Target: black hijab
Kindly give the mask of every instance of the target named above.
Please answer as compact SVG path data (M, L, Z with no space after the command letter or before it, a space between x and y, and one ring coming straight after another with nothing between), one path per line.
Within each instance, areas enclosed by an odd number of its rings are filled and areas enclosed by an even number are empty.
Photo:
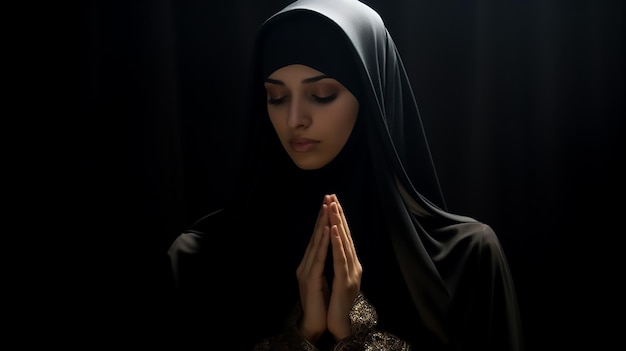
M348 215L352 230L357 239L360 234L355 226L372 228L367 233L375 231L389 235L404 278L423 318L431 324L426 326L443 336L443 326L438 325L449 305L449 293L428 252L426 245L438 246L420 224L414 223L415 213L422 217L438 218L444 221L471 220L446 213L440 209L444 204L420 115L405 71L397 50L380 16L365 4L351 0L300 0L293 3L267 20L258 32L252 69L251 96L257 97L250 107L251 142L243 179L235 189L242 192L235 195L232 207L241 213L248 213L248 208L260 208L265 200L280 193L290 212L284 227L299 226L305 236L299 236L300 243L294 243L291 235L287 235L286 251L294 252L293 263L300 259L311 232L323 194L336 192ZM303 171L294 166L278 141L267 116L265 94L262 82L275 69L294 62L304 63L337 78L358 97L360 108L354 132L346 147L333 162L320 170ZM354 135L361 136L361 145L354 146ZM362 205L363 200L377 208ZM355 152L349 156L350 145ZM426 236L428 242L424 243L421 236ZM370 249L358 247L361 252ZM341 186L337 178L344 179ZM376 246L377 241L367 241ZM244 205L243 198L250 199Z
M273 316L280 316L298 295L295 270L314 227L314 222L324 194L336 193L344 208L364 270L362 286L366 297L371 296L374 307L381 310L381 326L385 326L384 316L396 320L386 325L402 337L410 339L416 349L420 349L421 328L443 345L515 350L521 349L521 330L515 294L505 257L491 228L470 218L447 212L418 108L399 53L380 16L371 8L356 0L298 0L264 21L255 42L251 73L249 110L244 125L248 127L242 168L230 200L218 214L212 214L196 222L178 242L186 253L200 251L200 242L210 233L229 230L223 224L217 227L213 218L222 216L226 222L245 226L245 234L239 234L242 257L253 259L255 268L249 279L258 284L273 288L260 293L259 298L271 302ZM356 124L346 146L330 164L318 170L304 171L295 166L282 147L267 115L266 98L263 82L275 69L291 63L304 63L334 77L352 91L359 101L359 112ZM276 296L292 296L285 300Z

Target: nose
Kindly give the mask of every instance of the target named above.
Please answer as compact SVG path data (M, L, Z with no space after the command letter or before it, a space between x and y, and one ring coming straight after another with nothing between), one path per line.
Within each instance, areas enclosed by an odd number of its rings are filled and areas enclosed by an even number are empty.
M288 111L287 122L288 127L296 129L302 128L306 128L310 125L312 120L311 115L306 103L303 98L297 97L292 97Z

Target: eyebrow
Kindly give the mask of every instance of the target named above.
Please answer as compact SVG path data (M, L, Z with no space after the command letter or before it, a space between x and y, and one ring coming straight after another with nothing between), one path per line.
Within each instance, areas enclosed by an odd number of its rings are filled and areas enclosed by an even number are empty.
M330 78L332 78L330 76L326 75L321 75L308 78L303 79L300 83L304 84L316 82L323 79ZM279 80L268 78L265 81L265 82L278 85L283 85L284 87L285 83L284 82Z

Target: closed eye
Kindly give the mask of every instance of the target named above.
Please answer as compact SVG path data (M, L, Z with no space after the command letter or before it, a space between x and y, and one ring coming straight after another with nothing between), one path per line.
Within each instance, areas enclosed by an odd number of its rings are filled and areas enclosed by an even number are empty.
M319 103L327 103L331 102L336 98L338 94L336 93L328 96L322 97L321 97L314 95L313 96L314 100Z
M276 98L277 99L272 98L268 98L267 103L271 105L276 105L280 104L285 101L286 97L287 96L282 96L284 97Z

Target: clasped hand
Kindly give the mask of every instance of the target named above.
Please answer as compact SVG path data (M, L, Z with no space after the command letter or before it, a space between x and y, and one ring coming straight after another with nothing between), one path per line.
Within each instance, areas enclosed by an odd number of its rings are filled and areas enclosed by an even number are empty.
M353 304L360 291L362 268L358 258L345 215L336 195L326 195L319 213L314 230L301 262L296 270L303 313L299 325L299 329L303 336L313 343L327 330L331 333L336 341L343 339L351 334L351 325L349 314ZM329 246L331 247L334 276L331 287L324 275L324 267Z

